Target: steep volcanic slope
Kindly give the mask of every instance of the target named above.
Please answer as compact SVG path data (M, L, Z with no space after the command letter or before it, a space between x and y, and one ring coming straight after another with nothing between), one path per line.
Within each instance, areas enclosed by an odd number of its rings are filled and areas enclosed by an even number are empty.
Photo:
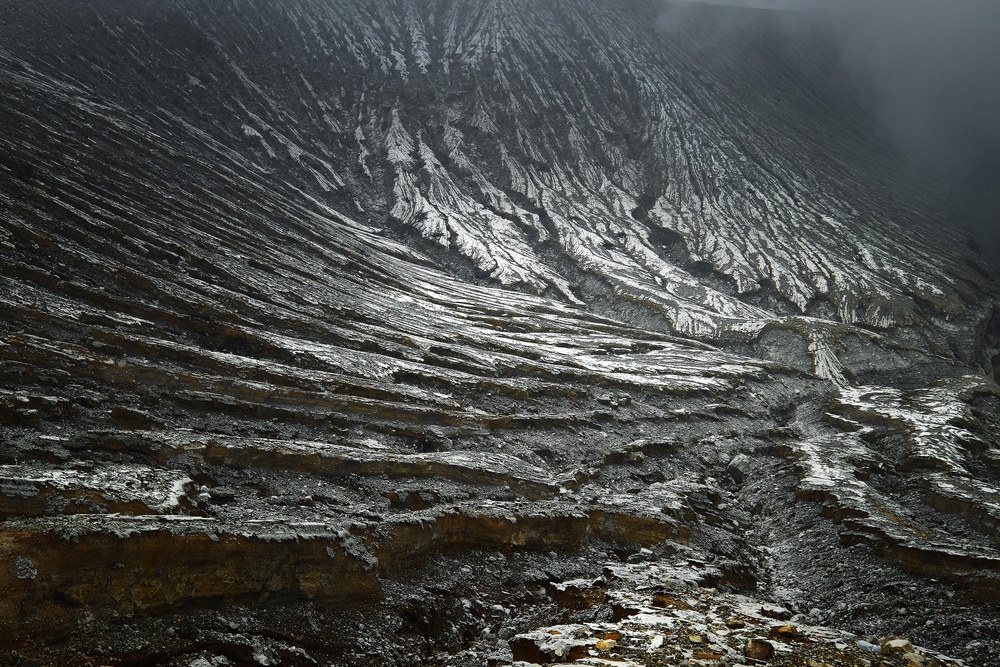
M753 591L857 632L906 634L988 665L1000 571L996 359L999 335L997 274L972 253L925 182L896 166L814 34L764 13L646 3L489 1L105 2L5 3L0 35L0 281L2 582L0 616L11 661L69 661L83 651L106 663L188 664L200 650L239 659L370 664L510 660L510 636L560 619L558 581L598 573L607 560L659 558L700 571L699 582ZM610 614L608 604L572 614Z

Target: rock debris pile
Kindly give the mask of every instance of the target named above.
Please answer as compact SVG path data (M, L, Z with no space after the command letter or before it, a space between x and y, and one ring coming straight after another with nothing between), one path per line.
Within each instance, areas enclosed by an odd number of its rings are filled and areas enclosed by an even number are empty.
M606 568L601 579L565 582L559 587L561 604L572 606L583 600L610 606L610 617L607 621L552 626L517 635L510 643L515 666L567 664L588 665L711 667L725 665L772 665L780 667L965 667L965 662L916 647L905 639L889 637L877 644L849 633L819 626L807 616L740 595L724 593L716 589L700 587L676 567L665 564L613 565Z

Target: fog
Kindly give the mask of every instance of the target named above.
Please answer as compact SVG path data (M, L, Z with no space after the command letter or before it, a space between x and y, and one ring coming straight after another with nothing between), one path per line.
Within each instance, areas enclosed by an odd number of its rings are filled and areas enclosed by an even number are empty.
M1000 2L993 0L707 0L721 4L790 11L829 31L839 46L840 61L846 72L865 90L879 124L906 157L932 169L951 194L963 219L974 231L980 246L996 259L1000 257Z

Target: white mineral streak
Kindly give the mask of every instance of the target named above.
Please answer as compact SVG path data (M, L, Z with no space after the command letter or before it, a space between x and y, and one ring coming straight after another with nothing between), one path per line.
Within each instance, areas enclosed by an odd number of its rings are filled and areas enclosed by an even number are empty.
M903 436L903 465L929 470L920 476L928 493L951 502L974 505L995 522L1000 516L1000 490L978 480L969 465L968 445L977 439L964 425L971 419L968 403L962 398L974 392L991 390L983 378L968 376L941 382L934 386L907 391L883 387L842 385L832 403L833 410L828 419L845 427L846 432L835 435L818 435L803 439L795 444L803 472L802 489L828 494L841 507L854 513L854 522L864 525L895 542L954 553L991 554L991 546L970 539L954 537L921 520L919 507L913 507L901 496L880 489L866 481L868 475L857 473L877 467L885 454L868 442L870 437L880 433L875 429L889 427Z
M489 68L493 90L475 86L467 100L436 102L448 119L443 132L416 119L406 106L392 109L384 141L385 159L394 179L392 214L425 237L465 257L499 283L541 293L551 288L571 301L576 298L561 267L539 252L538 243L552 239L575 265L609 283L618 297L658 311L674 331L711 340L726 331L761 329L757 323L788 315L748 304L742 295L773 288L793 311L803 312L817 299L830 299L841 321L883 328L914 321L912 296L939 301L949 288L926 244L909 257L894 253L896 229L885 220L864 220L836 188L818 183L769 140L747 147L737 143L755 120L723 107L705 110L682 90L688 73L678 67L650 67L651 55L628 22L618 21L606 8L574 5L555 8L550 23L526 22L518 0L497 0L480 5L461 1L440 14L408 1L398 15L375 18L364 6L304 4L302 24L333 24L360 60L383 60L406 85L421 85L407 76L407 59L426 75L439 48L443 70L469 76ZM645 111L649 164L628 153L617 139L635 119L611 100L631 99ZM728 294L692 275L678 258L686 254L734 282L736 294ZM811 342L817 374L837 381L842 373L820 340ZM581 37L608 47L595 50L595 62L578 68L575 43ZM649 225L676 232L682 239L669 255L651 235ZM371 155L360 126L355 130L356 163L369 175ZM645 221L631 217L640 193L657 195ZM648 193L650 170L669 175L656 193ZM465 150L463 132L479 132L476 152ZM319 171L317 181L339 182ZM553 57L563 63L550 75ZM749 81L732 83L738 88L754 85ZM580 33L568 34L565 21ZM491 145L496 157L481 150ZM844 241L863 237L864 244ZM326 13L336 20L318 21Z
M164 103L136 113L104 101L83 83L50 75L0 49L0 77L10 90L28 91L49 116L73 108L77 124L120 139L124 150L138 154L184 156L186 167L226 185L214 190L192 179L192 192L175 192L169 178L152 169L137 186L133 174L110 172L109 178L155 194L164 210L151 210L115 193L72 195L85 179L70 162L52 178L51 216L72 219L89 235L118 235L123 219L143 221L108 284L137 279L193 309L240 303L247 313L268 313L267 324L236 318L264 344L317 362L326 371L280 369L322 397L344 398L356 389L393 391L396 402L461 412L455 399L397 380L409 373L452 387L479 387L483 381L521 392L541 387L549 373L584 385L594 378L648 390L722 391L766 370L764 365L710 348L720 342L754 343L771 330L798 336L812 363L806 369L832 386L829 430L803 432L797 443L804 490L832 494L885 534L914 539L927 533L900 504L862 479L881 456L864 438L874 422L898 427L910 462L926 470L927 492L1000 516L1000 496L970 468L967 392L979 391L968 377L908 390L853 385L840 342L847 336L887 348L892 331L936 317L935 331L946 331L951 316L961 316L973 279L963 257L934 242L935 212L913 188L902 193L914 209L895 206L877 180L889 171L861 140L815 127L822 113L802 113L760 96L759 74L719 75L732 68L639 33L648 22L619 19L624 7L591 0L545 3L514 0L391 3L296 0L280 12L308 47L328 60L332 78L313 78L306 65L275 83L244 54L226 51L212 24L189 8L184 14L226 62L224 81L191 66L178 79L178 95L197 106L200 96L233 89L221 126L196 128ZM100 309L5 274L0 277L0 302L5 309L32 308L75 326L85 319L108 321L164 359L199 353L231 375L276 372L275 363L158 340L153 322ZM24 350L127 374L133 362L84 344L56 344L24 334ZM128 275L130 261L159 251L172 258L176 277ZM164 243L180 220L198 263ZM447 253L484 284L458 280L436 261ZM320 333L310 341L283 334L270 323L286 320ZM100 265L103 257L69 244L59 249L81 265ZM389 237L410 233L431 241L425 253ZM158 497L166 509L185 480L173 479ZM75 147L81 138L54 126L53 137ZM236 280L215 282L195 265L208 266ZM69 282L79 293L100 294L101 287ZM273 388L258 378L245 387L265 394ZM0 192L3 215L18 202ZM0 245L11 249L11 234L0 228ZM192 375L191 383L210 385L212 378ZM587 309L602 298L608 310Z

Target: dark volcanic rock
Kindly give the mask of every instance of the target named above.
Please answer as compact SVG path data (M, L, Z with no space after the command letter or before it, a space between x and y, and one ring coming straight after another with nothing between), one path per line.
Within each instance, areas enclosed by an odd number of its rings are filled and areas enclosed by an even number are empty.
M517 659L644 659L646 613L717 613L719 622L666 642L662 660L736 660L750 637L799 646L801 636L771 631L760 609L805 615L874 641L897 636L980 665L995 664L1000 586L1000 390L995 383L1000 275L972 251L940 194L873 134L864 104L821 35L791 15L701 5L674 12L657 1L168 0L153 2L6 2L0 31L0 606L2 662L14 664L191 664L502 665ZM678 595L677 582L748 596L753 613ZM829 642L796 660L839 660ZM581 634L552 641L560 623ZM739 27L713 40L719 22Z

